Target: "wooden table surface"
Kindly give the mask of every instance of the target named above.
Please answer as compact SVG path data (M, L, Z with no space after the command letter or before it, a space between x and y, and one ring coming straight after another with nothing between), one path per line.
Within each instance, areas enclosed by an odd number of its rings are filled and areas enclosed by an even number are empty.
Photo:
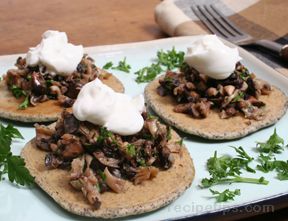
M45 1L39 0L0 0L0 55L19 53L26 53L29 47L34 46L40 41L41 34L48 29L59 30L66 32L71 42L77 44L81 44L85 47L98 45L122 43L141 41L164 38L168 37L165 33L161 32L154 20L153 9L160 1L158 0L49 0ZM272 219L276 221L288 220L285 208L274 212L245 219L245 221Z

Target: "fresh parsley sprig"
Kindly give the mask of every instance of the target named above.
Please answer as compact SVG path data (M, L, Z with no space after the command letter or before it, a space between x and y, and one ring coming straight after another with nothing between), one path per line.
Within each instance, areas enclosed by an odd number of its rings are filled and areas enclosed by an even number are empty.
M180 68L182 65L184 61L184 57L185 53L183 51L179 51L179 52L175 50L175 47L173 47L172 50L167 50L166 52L162 50L158 51L157 54L158 63L163 66L166 67L166 70L172 70L176 68Z
M9 181L13 183L14 182L15 182L20 185L29 185L33 184L34 180L34 179L30 174L28 170L25 166L25 163L23 159L19 156L13 155L11 151L11 147L12 139L16 138L23 139L23 137L19 131L14 127L10 124L9 124L5 127L0 122L0 177L1 181L4 174L8 174Z
M155 79L157 75L158 75L163 71L159 63L153 63L149 66L145 66L147 67L142 68L136 72L135 73L137 76L135 81L138 83L142 83L149 82L154 79Z
M124 59L119 61L117 66L113 66L113 62L111 62L111 61L105 64L102 68L106 70L111 69L118 70L123 72L130 73L131 67L128 63L127 65L126 58L125 56Z
M288 161L277 160L274 154L278 154L283 152L284 148L284 140L277 133L275 128L273 133L266 142L257 142L257 146L260 153L258 157L259 164L255 167L259 170L265 173L276 171L277 173L277 178L280 180L288 180Z
M12 93L17 99L21 97L25 97L25 98L21 104L19 104L18 108L21 109L26 109L29 105L29 94L28 96L27 92L15 85L12 85L10 88Z
M181 51L176 51L174 47L170 50L165 51L161 50L157 52L157 58L155 63L153 63L149 66L144 67L136 72L134 73L137 75L136 82L138 83L142 83L149 82L155 79L157 75L161 74L164 70L172 70L176 68L181 68L184 63L184 57L185 53Z
M212 189L209 189L212 194L216 196L213 197L215 197L217 202L226 202L230 200L234 200L234 198L236 195L240 195L241 194L240 189L236 189L233 191L229 191L231 190L227 189L222 192L217 191Z
M202 179L201 183L201 187L206 188L210 187L214 185L225 183L229 183L240 182L249 183L262 184L267 185L269 182L262 177L258 178L254 178L242 177L240 175L243 169L247 170L249 172L256 172L247 165L253 159L246 153L242 147L237 148L233 147L236 151L238 153L238 157L234 158L225 155L220 157L217 156L217 151L214 152L214 156L208 159L207 164L207 168L211 178L206 178Z
M275 128L273 133L266 142L257 142L257 146L259 150L259 152L268 153L280 153L284 150L283 145L284 147L284 139L279 136L278 135Z

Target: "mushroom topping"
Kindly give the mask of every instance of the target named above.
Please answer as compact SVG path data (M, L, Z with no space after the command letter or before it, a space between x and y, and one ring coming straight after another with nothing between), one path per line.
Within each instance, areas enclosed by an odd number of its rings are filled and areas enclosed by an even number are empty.
M77 137L73 135L69 134L64 134L58 142L58 146L63 146L63 150L61 154L62 155L64 159L69 159L74 158L78 156L84 152L84 150L81 143Z
M105 181L106 183L114 192L119 193L124 191L124 189L125 181L117 177L112 175L109 171L107 167L104 170L105 177Z
M234 93L235 89L236 88L232 85L225 85L227 86L223 86L225 87L223 88L225 93L229 96L230 96Z
M157 89L159 95L164 96L169 95L175 98L176 102L178 103L173 109L175 112L188 114L194 118L206 118L209 114L212 106L214 111L218 109L220 118L229 118L242 113L246 117L245 112L241 110L242 100L248 101L255 111L265 105L265 104L257 98L262 95L268 95L272 90L270 85L265 82L256 79L254 74L249 72L244 66L237 62L235 70L229 77L223 80L218 80L210 78L205 75L201 74L196 70L188 66L179 73L170 71L167 71L164 77L159 80L160 85ZM261 119L257 117L253 117L253 119ZM254 100L250 100L252 96Z
M81 174L82 175L84 168L85 162L85 158L83 157L79 158L77 158L73 159L72 163L71 164L71 171L70 175L71 179L76 179L80 178Z
M24 91L31 98L29 104L36 105L40 102L43 102L50 99L59 100L60 104L66 107L71 107L83 85L97 78L99 74L99 71L90 58L84 55L81 61L76 70L71 75L65 76L61 76L56 73L50 73L47 69L43 64L39 64L35 66L26 66L26 59L19 57L17 60L16 65L17 69L8 70L5 77L5 81L9 89L13 92L13 88L17 87ZM45 95L45 98L39 98L37 98ZM13 95L18 98L16 94Z
M44 150L49 151L50 149L51 137L55 131L52 129L46 126L42 125L40 125L36 123L35 125L36 133L36 146L41 149Z
M32 94L33 92L36 96L38 95L42 95L46 93L47 87L46 89L46 84L45 80L41 74L39 73L34 72L31 74L32 82Z
M114 158L109 158L105 156L103 152L99 151L95 151L97 152L93 152L94 157L103 165L109 167L115 168L119 168L119 160Z
M150 119L145 121L145 126L143 127L147 127L152 136L152 137L156 137L156 134L158 130L158 128L156 124L157 120L155 119Z
M54 154L47 154L45 157L45 166L49 169L54 169L59 167L63 162L64 161L59 158Z
M87 199L90 204L95 205L93 206L97 209L100 208L101 204L101 197L96 185L89 182L87 177L82 177L84 178L81 178L83 185L83 187L81 189L83 193L83 194Z
M136 174L134 178L134 184L136 185L140 184L144 181L152 179L157 176L158 172L159 172L158 168L151 166L147 167L143 167L139 168L136 172Z
M142 114L145 121L144 126L141 131L136 134L127 136L122 136L114 134L103 127L97 126L85 121L81 122L76 119L71 113L64 111L56 123L55 130L51 130L45 126L36 125L36 142L38 139L39 147L46 148L47 154L45 160L45 166L50 169L62 168L70 168L70 183L73 188L82 192L87 201L96 208L99 208L101 201L101 194L107 191L111 191L119 193L124 191L124 185L127 180L136 184L140 184L145 180L149 180L155 177L160 170L167 170L172 166L174 159L172 152L175 154L179 152L176 147L178 144L170 136L170 130L167 126L160 123L156 118L150 117L145 113Z
M206 92L209 97L212 97L217 95L218 93L217 89L213 87L209 87L211 88L208 88Z

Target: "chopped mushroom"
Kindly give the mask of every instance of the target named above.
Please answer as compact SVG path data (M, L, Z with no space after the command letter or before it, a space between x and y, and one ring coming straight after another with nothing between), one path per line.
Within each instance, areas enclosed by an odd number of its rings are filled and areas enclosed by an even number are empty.
M139 184L145 180L149 180L155 177L160 170L167 170L173 165L174 159L174 154L182 152L177 150L179 144L171 139L170 131L169 127L160 123L156 118L148 117L146 113L142 114L145 121L144 125L141 131L134 135L126 136L121 136L108 131L104 128L85 121L83 122L78 121L71 113L64 111L56 124L54 131L45 126L35 125L37 130L36 139L39 148L46 148L47 153L45 159L45 164L48 169L66 169L70 168L70 185L77 190L82 192L87 201L97 209L101 203L101 194L108 191L119 193L124 191L124 185L127 180L135 184Z
M157 89L158 94L161 96L171 95L177 103L173 109L175 112L188 114L194 118L205 118L209 116L211 107L219 113L220 118L230 118L240 113L247 117L247 110L243 111L240 108L242 100L250 100L250 103L253 107L253 112L264 113L261 110L255 111L266 104L259 100L259 95L268 95L272 89L268 83L256 79L254 74L249 72L242 64L238 63L237 62L235 70L229 77L223 80L218 80L210 78L207 76L188 66L179 72L167 71L164 77L159 80L160 85ZM253 96L257 101L249 99ZM253 119L261 119L257 117L253 117Z
M63 149L62 154L63 158L67 159L74 158L78 156L83 153L84 150L80 141L76 136L69 134L64 134L58 142L61 147L63 144Z
M136 172L136 174L134 178L134 184L136 185L140 184L144 181L152 179L157 176L158 172L159 172L158 168L151 166L149 167L143 167L139 168Z
M105 166L111 167L114 168L119 168L119 160L114 158L109 158L105 156L103 152L99 151L95 151L97 152L93 152L94 157L102 164Z
M23 90L31 99L29 100L31 105L36 106L38 102L43 102L50 99L58 100L60 104L65 107L71 107L76 99L79 92L84 85L89 82L93 80L99 76L99 70L94 64L92 60L86 55L84 55L76 70L70 75L66 77L61 76L57 74L51 73L43 64L39 64L33 67L26 64L26 59L21 57L18 58L16 64L17 69L12 69L8 70L4 80L11 91L15 86ZM109 77L109 74L105 74L105 78Z
M43 150L49 151L50 149L51 136L52 136L55 131L52 129L44 125L35 124L36 134L36 143L37 147Z
M107 184L114 192L119 193L124 191L124 189L125 181L117 177L112 175L109 171L107 167L106 167L104 171L105 177L105 181Z

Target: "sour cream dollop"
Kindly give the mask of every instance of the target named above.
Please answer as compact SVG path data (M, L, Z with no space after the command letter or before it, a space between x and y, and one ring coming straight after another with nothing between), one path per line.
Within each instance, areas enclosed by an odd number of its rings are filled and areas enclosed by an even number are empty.
M75 71L83 56L84 52L82 45L75 45L68 43L68 39L66 33L57 31L49 30L43 33L41 42L35 47L30 48L26 56L26 61L27 65L31 66L35 66L41 64L47 67L48 71L58 75L67 76Z
M115 91L106 85L102 83L98 78L84 85L79 94L72 108L74 116L81 121L88 121L96 125L105 126L108 130L121 135L131 135L135 134L141 130L144 124L144 120L141 114L144 109L144 99L142 94L133 98L125 94L115 92Z
M238 48L231 48L223 44L223 42L215 35L208 35L192 43L191 47L189 47L185 56L185 61L189 66L194 68L201 73L206 75L214 79L226 79L231 75L235 68L236 63L242 59L239 55Z

